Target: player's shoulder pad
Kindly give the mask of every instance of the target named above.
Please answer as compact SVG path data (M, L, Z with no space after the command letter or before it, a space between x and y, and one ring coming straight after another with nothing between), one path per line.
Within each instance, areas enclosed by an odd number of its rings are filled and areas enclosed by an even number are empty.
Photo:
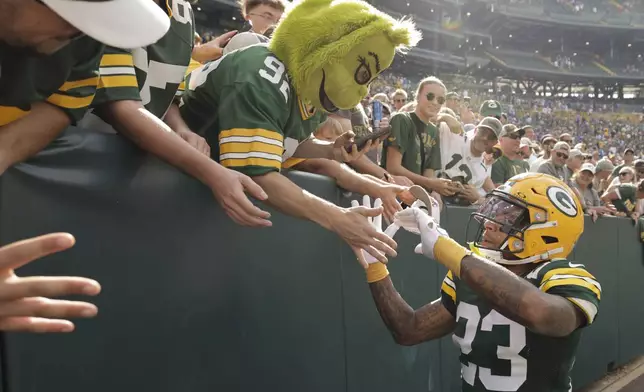
M556 259L550 261L544 262L532 271L526 276L527 279L536 283L541 284L547 281L556 275L574 275L576 276L594 278L586 269L585 265L565 259Z

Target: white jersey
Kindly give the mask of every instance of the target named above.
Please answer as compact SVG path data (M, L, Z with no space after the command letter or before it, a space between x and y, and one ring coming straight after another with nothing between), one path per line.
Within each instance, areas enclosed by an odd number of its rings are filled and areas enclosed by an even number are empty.
M482 187L485 181L490 175L490 167L485 166L482 155L478 157L473 156L471 150L471 144L472 138L462 134L455 134L451 132L447 124L441 123L439 126L441 161L442 165L441 176L447 178L452 178L460 176L464 178L466 183L475 187L484 194Z

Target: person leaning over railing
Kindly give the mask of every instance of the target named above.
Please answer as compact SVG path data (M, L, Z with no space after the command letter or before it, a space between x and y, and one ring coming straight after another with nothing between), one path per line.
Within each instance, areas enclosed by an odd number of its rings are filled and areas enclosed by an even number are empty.
M636 223L644 211L638 208L638 202L644 198L644 180L640 180L638 184L621 184L611 191L605 193L601 196L601 200L605 203L612 203L615 207L620 215L631 217Z

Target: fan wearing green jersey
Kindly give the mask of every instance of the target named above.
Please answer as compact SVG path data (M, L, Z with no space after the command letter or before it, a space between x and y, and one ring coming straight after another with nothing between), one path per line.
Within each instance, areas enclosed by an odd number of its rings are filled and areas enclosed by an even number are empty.
M366 263L359 249L363 248L380 260L386 261L385 254L394 255L395 242L370 227L364 215L380 213L381 209L344 209L327 202L301 189L281 174L282 169L295 167L331 176L343 187L355 185L372 196L386 193L395 199L395 191L403 188L361 176L328 159L293 159L294 152L302 142L308 139L327 113L355 107L367 93L369 84L392 63L396 50L415 45L420 35L411 22L396 20L363 1L301 0L291 7L277 27L269 44L259 44L230 52L217 61L208 63L191 73L180 109L182 117L192 130L205 136L211 148L211 157L223 165L252 177L268 194L268 203L287 214L313 221L335 232L349 244L365 267Z
M9 167L37 153L59 134L69 123L75 123L82 117L92 100L98 81L98 70L104 42L119 47L127 47L154 42L166 32L169 26L168 21L159 18L160 11L151 7L148 0L125 1L121 0L102 1L90 0L67 1L61 0L0 0L0 174Z
M468 250L451 239L434 218L417 208L410 208L395 214L401 227L412 227L422 240L414 251L439 262L450 270L442 283L439 299L416 310L412 309L395 290L385 265L375 262L369 265L367 276L372 295L382 319L398 344L413 345L450 334L461 353L462 392L490 392L495 391L518 392L567 392L572 390L571 373L583 328L592 324L597 316L602 290L600 283L583 265L567 259L583 231L584 219L581 205L571 189L560 180L546 174L526 173L514 177L490 193L480 208L470 218L480 226L475 240Z
M210 149L204 138L191 131L182 120L176 103L183 92L184 79L193 55L195 28L192 8L187 0L155 0L157 6L163 9L172 26L167 34L154 44L145 47L128 50L107 47L101 61L98 89L92 105L93 109L81 122L82 126L93 130L104 129L111 132L115 130L135 142L138 146L190 174L209 187L226 212L236 223L247 226L270 226L269 214L252 204L243 191L262 201L266 197L260 187L244 174L228 169L210 159Z
M66 126L79 120L91 102L98 82L98 69L104 43L127 48L150 44L162 36L170 25L156 6L151 7L149 0L74 1L54 0L0 0L0 174L12 165L37 153L59 134ZM97 313L97 307L87 302L59 300L44 298L74 295L98 295L101 286L92 279L72 277L40 277L20 278L14 273L15 269L47 255L65 250L74 245L74 237L65 233L56 233L20 241L0 248L0 331L45 332L71 332L75 325L67 318L94 317Z

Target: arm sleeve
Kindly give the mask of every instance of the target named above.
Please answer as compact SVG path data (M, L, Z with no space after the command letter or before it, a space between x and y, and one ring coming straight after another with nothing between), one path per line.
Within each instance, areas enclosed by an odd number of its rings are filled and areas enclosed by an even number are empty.
M385 152L387 147L394 147L399 150L401 154L404 154L407 146L408 145L407 140L408 136L407 123L405 122L404 115L393 115L390 120L390 124L391 132L389 136L385 141L383 145Z
M448 270L448 272L442 283L440 291L441 301L447 310L455 317L456 315L456 289L452 272Z
M498 160L497 161L493 163L491 173L491 178L494 184L500 184L505 182L505 168L503 164L503 163Z
M97 91L92 106L96 107L105 103L124 100L132 100L141 101L140 92L136 75L132 54L126 50L111 47L107 47L100 61L100 77Z
M585 269L583 265L562 261L546 271L541 279L540 288L543 292L554 295L558 295L567 299L580 309L586 317L586 325L592 324L597 316L602 290L601 286L594 276Z
M219 161L224 166L241 172L250 176L262 175L272 171L280 171L282 167L282 157L284 150L284 133L289 111L284 99L279 92L269 91L249 82L242 82L223 87L221 96L225 97L219 107L218 117L220 122L220 129L219 140L220 152Z
M82 39L75 43L74 56L77 60L71 70L66 82L45 100L49 103L61 109L70 119L74 125L83 117L93 101L99 81L99 66L101 57L104 49L103 45L87 37L86 39Z

